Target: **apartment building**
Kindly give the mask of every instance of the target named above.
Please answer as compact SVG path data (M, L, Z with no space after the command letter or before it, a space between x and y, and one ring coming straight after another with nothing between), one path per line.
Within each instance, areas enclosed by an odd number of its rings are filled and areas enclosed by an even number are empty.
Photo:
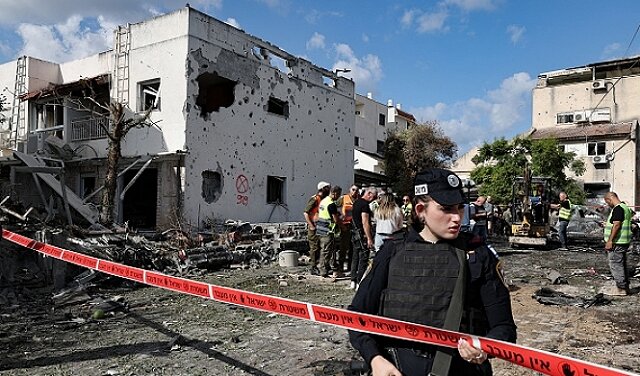
M392 100L388 100L386 105L373 99L372 93L365 95L355 94L354 168L355 180L357 184L379 184L385 181L383 164L384 158L384 143L388 136L393 132L405 130L417 124L415 117L411 114L402 110L400 104L394 105Z
M17 200L49 209L49 203L59 201L61 189L74 197L66 200L73 211L93 223L96 219L88 203L97 201L95 192L103 183L106 171L107 135L103 126L109 122L105 111L94 103L125 104L125 116L132 118L150 110L149 126L132 129L122 142L122 157L119 168L116 216L118 222L128 222L131 227L160 229L185 224L201 229L207 222L231 218L257 222L300 221L306 200L315 191L318 180L340 182L352 174L355 118L353 82L192 8L188 7L138 23L118 27L114 32L114 49L82 59L63 63L48 62L29 56L0 66L0 87L7 87L13 92L0 133L3 166L12 196ZM23 164L32 167L52 166L51 159L57 161L56 174L38 173L42 187L34 187L33 175L17 169L9 177L6 171Z
M604 193L611 191L617 192L621 199L632 205L639 205L638 178L637 174L639 161L637 140L640 115L640 57L636 57L599 62L579 67L558 70L539 74L537 84L533 91L531 139L556 138L567 151L572 151L586 163L586 173L576 178L583 183L589 199L593 203L603 204Z

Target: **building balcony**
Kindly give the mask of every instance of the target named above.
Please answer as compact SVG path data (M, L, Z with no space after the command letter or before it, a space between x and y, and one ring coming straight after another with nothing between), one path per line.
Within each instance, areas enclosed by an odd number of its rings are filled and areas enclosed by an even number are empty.
M69 138L69 142L74 142L83 141L106 138L107 134L106 130L110 127L111 120L106 117L92 117L90 118L76 119L71 122Z

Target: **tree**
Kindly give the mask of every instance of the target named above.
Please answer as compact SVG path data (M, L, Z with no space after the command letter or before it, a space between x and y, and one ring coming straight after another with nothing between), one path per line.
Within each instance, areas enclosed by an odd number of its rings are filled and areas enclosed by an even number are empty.
M533 140L526 138L516 138L510 141L501 138L490 144L485 142L476 155L472 160L477 166L471 173L471 179L480 185L480 194L492 196L498 202L508 202L511 198L513 181L515 177L523 176L528 166L532 176L539 176L548 177L551 190L555 192L564 191L576 202L584 202L584 191L580 188L575 180L568 178L565 172L567 168L577 176L581 176L585 171L584 161L575 159L575 153L562 151L556 139Z
M416 174L425 168L434 167L448 167L457 153L457 145L443 133L437 121L429 121L425 123L417 125L406 130L390 134L385 142L384 151L384 169L388 185L392 187L393 191L403 195L413 192L413 179Z

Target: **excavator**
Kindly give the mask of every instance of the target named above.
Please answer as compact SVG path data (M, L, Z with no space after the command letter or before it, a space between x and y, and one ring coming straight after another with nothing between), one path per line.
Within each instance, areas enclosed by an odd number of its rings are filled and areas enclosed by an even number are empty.
M548 178L542 177L531 177L529 169L525 169L524 177L516 177L513 183L511 206L510 208L512 221L511 228L511 235L508 240L511 247L522 246L531 246L545 248L548 244L548 237L550 232L549 215L550 194Z

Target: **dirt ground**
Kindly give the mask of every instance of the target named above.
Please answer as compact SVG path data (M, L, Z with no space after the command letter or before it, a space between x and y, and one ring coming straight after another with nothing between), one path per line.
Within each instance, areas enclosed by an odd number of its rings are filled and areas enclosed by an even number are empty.
M103 282L89 289L84 301L55 304L50 295L33 290L29 296L22 296L19 304L0 307L0 375L333 375L350 375L349 363L360 358L348 343L346 330L276 315L255 311L148 287L139 287ZM638 313L640 281L632 277L633 296L612 298L610 304L585 308L574 306L542 305L531 297L543 285L580 298L592 298L602 286L611 282L605 255L587 248L575 248L569 251L513 250L495 243L504 262L507 281L511 284L514 315L518 328L518 343L529 346L633 372L640 373L640 338ZM276 264L257 269L227 270L202 274L196 278L210 283L336 307L346 307L354 293L348 289L348 280L332 281L310 276L305 267L281 268ZM538 373L498 360L493 360L495 375L534 375ZM553 285L547 277L553 269L566 279L569 284ZM631 253L629 263L632 272L640 260L638 253ZM101 298L116 300L119 304L100 303Z

